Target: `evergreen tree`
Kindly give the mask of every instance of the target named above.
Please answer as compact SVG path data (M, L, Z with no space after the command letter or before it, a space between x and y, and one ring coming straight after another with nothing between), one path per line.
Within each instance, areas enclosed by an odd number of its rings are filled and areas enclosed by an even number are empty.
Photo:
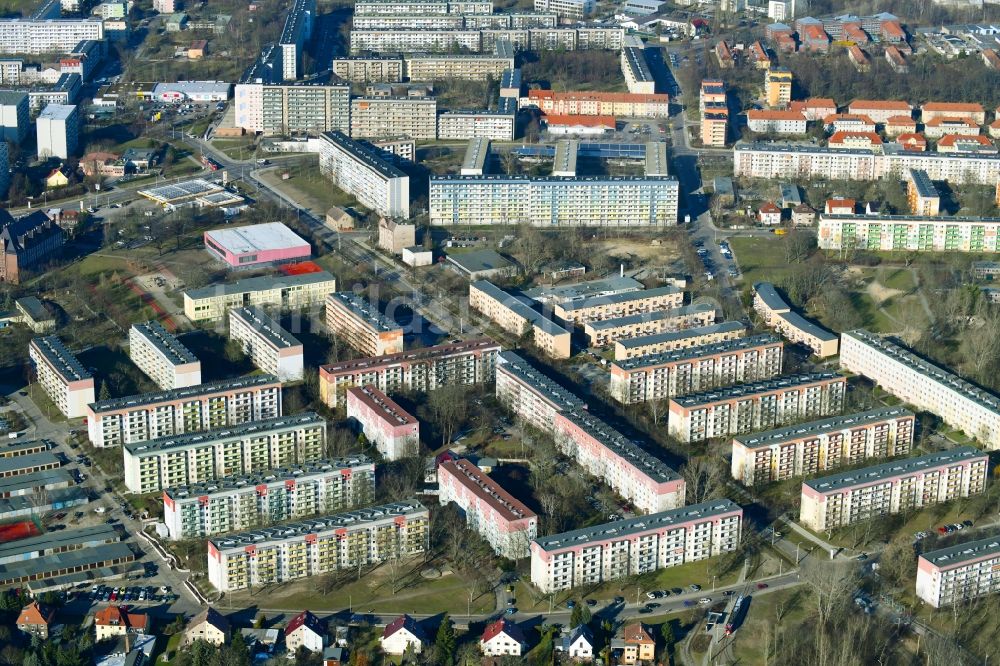
M571 629L585 623L583 619L583 613L581 603L576 602L571 612L570 625Z
M101 401L109 400L111 398L111 394L106 381L102 381L99 392L98 400Z
M452 664L456 646L456 639L454 630L449 615L445 613L439 626L436 638L435 643L441 662L447 666Z
M661 635L664 641L664 647L665 653L668 657L672 655L674 650L675 638L672 622L668 621L662 624L660 629Z

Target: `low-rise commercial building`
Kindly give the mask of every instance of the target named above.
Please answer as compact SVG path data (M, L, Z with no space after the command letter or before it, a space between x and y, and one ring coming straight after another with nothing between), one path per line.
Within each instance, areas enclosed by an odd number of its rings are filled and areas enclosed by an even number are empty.
M319 373L319 392L321 401L330 408L336 408L344 404L346 390L353 386L374 385L387 394L397 391L428 392L446 386L479 384L493 381L496 361L501 349L499 344L488 338L477 338L469 341L444 344L386 356L358 359L320 366Z
M788 304L783 300L771 283L760 282L753 285L754 298L753 303L755 311L761 316L765 324L770 327L794 344L800 344L808 348L817 356L821 358L837 355L839 344L838 336L808 320L792 310Z
M198 431L233 426L248 422L273 418L281 415L281 382L273 375L260 374L202 384L187 388L115 398L87 404L86 415L89 442L98 448L112 447Z
M271 222L238 227L209 230L204 233L204 242L207 251L233 269L249 268L308 259L311 255L311 245L281 222Z
M665 286L650 289L607 296L601 296L555 304L553 308L554 314L561 320L575 324L611 319L677 308L683 304L683 291L673 286Z
M388 317L379 312L377 303L372 303L362 296L351 292L333 292L326 297L325 322L328 333L335 335L361 353L370 356L378 356L403 352L403 329Z
M783 343L773 335L765 334L724 342L610 363L610 395L622 404L662 401L674 397L709 390L737 383L760 381L778 376L781 372L783 355Z
M884 407L843 416L832 416L820 420L734 438L732 445L731 473L733 478L748 486L814 474L872 459L901 456L910 452L914 438L915 414L902 407Z
M364 455L353 455L345 458L317 461L296 466L265 470L243 475L232 475L213 480L168 488L163 491L164 521L171 540L198 539L233 531L250 529L258 525L347 510L370 503L374 497L375 465Z
M818 532L848 525L884 515L899 513L978 494L984 492L990 457L973 447L967 446L805 481L801 488L800 522Z
M52 453L46 451L11 457L0 458L0 478L6 478L19 476L58 469L61 465L59 459Z
M1000 251L1000 244L996 241L1000 235L1000 217L960 217L937 215L880 215L866 216L844 215L821 215L818 224L818 247L829 250L858 249L877 251L956 252L994 253Z
M236 341L255 366L264 372L275 376L282 382L302 380L304 375L304 355L302 343L285 330L277 321L255 306L242 306L229 311L229 339Z
M120 535L113 526L103 525L59 531L9 542L0 546L0 585L13 586L60 576L109 568L135 561L135 555L128 545L120 542Z
M137 493L155 492L167 488L209 481L236 474L243 474L322 460L326 442L326 421L314 413L307 412L290 417L279 417L206 432L180 435L124 445L124 482L129 491Z
M407 500L316 518L306 521L210 539L208 543L208 579L217 590L224 592L262 586L384 562L393 559L406 559L426 552L429 542L429 512L418 500Z
M687 329L705 327L715 323L717 314L713 304L697 304L598 320L587 321L582 324L590 346L604 347L622 341L639 339Z
M348 419L353 419L368 440L386 460L393 461L401 458L417 456L419 449L419 422L399 405L376 387L371 384L361 387L352 387L346 390L346 410Z
M439 501L442 506L453 501L465 515L468 527L483 536L497 555L512 560L528 557L530 542L537 537L538 516L469 460L461 458L444 462L438 468Z
M554 432L556 413L564 411L579 411L587 408L585 403L571 392L563 388L543 374L515 352L505 351L499 353L496 360L496 394L497 400L534 428L550 433Z
M712 557L738 548L744 510L730 500L722 499L672 510L539 538L531 543L531 582L544 594L586 585L592 585Z
M87 405L95 400L94 379L90 373L63 344L56 336L33 338L29 344L29 357L32 362L37 380L48 396L66 418L78 418L86 415Z
M532 308L531 303L527 298L508 293L485 280L470 283L469 300L469 307L481 313L504 330L516 336L531 332L533 343L548 355L554 358L569 358L571 351L571 333L561 326Z
M741 322L733 321L722 322L678 330L617 340L615 344L615 361L621 361L659 354L711 344L741 339L746 333L746 326ZM710 307L714 319L714 305L705 304L684 307L693 308L706 308L702 316L708 317L707 311ZM600 324L598 323L587 324L588 327Z
M134 363L162 389L167 390L190 387L201 384L201 363L183 343L156 321L150 321L144 324L134 324L129 331L129 356Z
M821 417L837 413L842 409L846 390L846 378L829 371L787 376L671 399L669 405L668 432L682 442L694 442L772 428L798 420Z
M916 596L934 608L939 608L965 602L1000 591L1000 579L995 575L1000 563L1000 537L993 535L979 540L962 543L923 553L919 556L916 583Z
M328 295L336 290L336 279L326 270L312 273L289 275L256 277L183 292L184 304L184 314L193 322L221 321L231 308L246 305L278 308L282 310L301 310L324 304Z
M405 136L417 140L433 140L437 138L437 101L431 98L359 97L351 100L351 138L375 138Z
M1000 399L950 372L919 357L903 347L862 329L842 333L840 363L842 368L867 377L883 389L917 409L932 412L953 428L964 431L968 436L977 438L988 451L1000 448Z
M320 172L332 180L335 185L357 198L359 202L381 215L402 219L409 218L409 176L365 146L339 132L321 134L319 156Z

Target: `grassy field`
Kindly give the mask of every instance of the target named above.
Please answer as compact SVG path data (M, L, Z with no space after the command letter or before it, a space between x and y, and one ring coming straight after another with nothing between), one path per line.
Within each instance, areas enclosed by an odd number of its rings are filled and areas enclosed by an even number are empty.
M738 263L747 283L762 281L776 282L787 273L788 267L780 236L771 237L731 237L729 242Z
M800 626L807 616L805 593L800 589L778 591L752 597L745 621L734 635L732 650L739 660L739 664L751 665L767 663L764 652L770 632L773 641L773 633L776 625L780 624L786 632L791 631Z
M331 181L320 174L316 168L291 170L290 178L286 180L281 179L280 170L265 171L259 178L282 191L291 198L317 214L322 215L332 206L338 206L342 208L353 207L360 210L365 210L354 198L333 185Z

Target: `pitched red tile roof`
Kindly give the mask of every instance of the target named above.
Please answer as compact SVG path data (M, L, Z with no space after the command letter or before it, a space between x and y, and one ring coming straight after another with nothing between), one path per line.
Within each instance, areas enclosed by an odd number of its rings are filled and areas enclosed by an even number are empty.
M307 610L305 610L297 615L288 622L284 632L286 636L290 635L300 627L305 626L317 634L322 635L323 631L323 626L321 620Z
M970 143L974 142L985 147L993 147L993 144L988 137L981 135L966 135L948 134L939 139L938 146L950 147L958 143Z
M55 613L54 609L41 605L37 602L33 602L22 609L16 622L17 625L43 625L48 626L53 620Z
M148 624L148 616L145 614L136 614L128 613L126 609L118 606L109 606L101 610L95 612L95 625L102 626L123 626L127 629L132 629L138 631L145 631Z
M486 626L481 640L486 643L502 633L504 633L512 639L521 644L527 644L524 635L520 628L515 624L506 619L499 619Z
M834 132L827 143L832 144L842 143L848 139L858 137L863 137L869 139L872 145L882 145L882 140L880 136L874 132L841 130Z
M626 625L623 629L623 637L626 642L633 643L655 643L655 641L641 623Z
M382 638L385 639L390 637L404 628L419 639L423 641L423 633L413 618L405 614L400 616L387 625L383 631Z

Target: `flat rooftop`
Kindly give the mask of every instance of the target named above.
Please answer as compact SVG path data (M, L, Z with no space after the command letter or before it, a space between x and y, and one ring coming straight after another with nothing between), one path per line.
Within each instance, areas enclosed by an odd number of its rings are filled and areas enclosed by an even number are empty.
M447 254L448 261L454 264L463 271L469 274L492 270L505 270L515 266L512 262L493 250L486 249L460 253Z
M205 232L207 237L223 248L234 254L242 254L302 247L309 247L309 243L295 233L283 223L277 222L272 222L238 227L216 229Z
M0 496L4 496L21 491L34 488L48 488L56 486L63 486L68 487L73 485L73 481L70 475L66 470L58 469L51 469L8 477L0 478Z
M476 171L482 173L489 154L490 146L490 139L483 137L475 137L470 140L461 167L462 173L469 171Z
M588 544L621 539L651 531L669 531L691 523L703 522L718 516L743 511L738 505L727 499L720 499L653 514L638 516L634 518L615 521L592 527L580 529L535 539L535 543L544 550L549 552L584 546Z
M260 546L269 543L281 542L301 538L307 535L325 533L344 528L349 529L358 527L369 523L426 512L426 508L416 499L381 505L315 518L305 521L297 522L209 539L209 542L221 551L240 549L252 545Z
M133 324L132 328L144 339L155 348L173 365L180 365L198 363L198 358L176 337L165 329L159 322L151 321L144 324Z
M784 344L779 338L772 334L761 334L743 338L677 350L619 361L613 361L611 364L628 371L632 371L650 368L712 356L719 354L728 354L768 346Z
M884 407L847 415L830 417L800 424L756 433L751 436L736 436L735 440L749 448L761 448L790 441L823 435L829 433L860 428L876 423L915 416L912 411L899 407Z
M862 329L846 331L841 335L858 340L895 361L980 405L985 408L995 412L1000 412L1000 398L943 369L921 358L904 348Z
M584 411L576 411L561 414L567 419L595 440L599 442L617 456L659 484L682 478L677 472L657 458L637 445L631 440L597 417Z
M683 407L690 409L701 405L705 405L783 390L837 380L844 380L844 376L831 372L814 372L787 376L746 384L740 384L731 387L670 399Z
M706 335L732 333L746 330L746 326L742 322L734 321L726 321L703 326L675 331L623 339L615 341L617 345L621 345L625 349L636 349L652 345L664 344ZM637 362L641 361L643 357L632 360Z
M984 224L1000 224L1000 217L956 216L940 215L934 216L912 215L859 215L821 214L821 220L826 220L848 222L855 222L862 224L883 223L887 224L898 223L916 223L961 225Z
M269 433L285 431L302 427L321 425L325 427L326 420L313 412L306 412L293 416L284 416L250 422L234 426L161 438L140 442L127 443L122 446L129 453L136 456L157 455L167 451L187 447L209 445L223 441L243 438L253 435L263 435Z
M306 274L254 277L183 292L185 297L194 300L239 294L266 291L277 289L289 289L335 281L335 277L325 270Z
M277 485L292 480L301 482L343 470L372 465L372 460L366 456L358 454L341 458L317 461L295 466L290 466L246 474L232 475L213 480L173 487L165 490L164 494L175 500L205 496L256 487L260 485Z
M587 322L586 327L596 331L610 330L640 323L667 320L702 313L715 312L715 305L706 303L697 304L644 313ZM686 331L677 331L681 334ZM649 293L648 292L635 292L637 293Z
M395 322L384 316L379 310L377 304L373 304L366 298L352 292L333 292L327 296L327 303L335 302L376 330L381 332L401 330L400 326Z
M962 543L921 554L920 558L940 569L949 569L960 566L968 562L1000 556L1000 535L994 535L983 539Z
M505 307L509 309L519 316L530 322L549 335L570 335L570 332L551 319L534 310L529 299L523 298L505 291L485 280L472 282L472 286L486 294L491 298L498 301Z
M669 176L669 162L667 156L666 143L661 141L659 142L647 142L645 154L645 168L644 172L647 177L658 176Z
M845 489L876 484L892 478L910 476L914 474L942 467L960 464L975 460L989 461L988 455L974 447L966 446L930 454L839 473L808 480L803 484L820 493L827 494L837 492Z
M562 409L569 411L587 409L584 401L549 378L516 353L511 351L503 351L498 355L497 364L497 370L509 373L513 375Z
M116 561L132 561L135 556L131 549L125 543L110 543L44 556L29 560L0 565L0 581L28 578L45 578L59 572L76 569L89 568L97 564Z
M229 314L230 318L237 318L266 340L271 347L278 349L289 349L297 347L302 347L302 343L293 336L276 321L261 309L255 306L242 306L242 307L230 309Z
M442 344L424 348L376 357L356 359L321 366L322 370L329 374L334 374L372 371L405 363L409 364L464 355L495 351L500 351L500 345L491 339L487 338L479 338L462 342Z
M4 457L0 458L0 477L25 469L40 466L57 466L61 465L59 459L51 452L46 451L44 452L34 453L10 457Z
M256 374L233 379L211 382L189 387L147 393L95 402L89 405L90 410L97 414L126 409L135 409L165 402L187 402L215 394L233 391L248 391L272 386L280 388L280 383L274 375L266 374Z
M519 520L537 517L536 514L520 501L515 498L487 474L481 470L469 460L462 458L441 463L440 470L446 470L454 476L460 484L469 489L472 493L491 506L508 520Z
M222 186L214 182L202 179L193 179L187 181L138 190L137 194L163 205L175 203L224 191Z
M913 184L919 197L929 198L938 197L939 193L927 173L927 172L921 169L908 169L908 175L910 180Z
M620 276L611 277L551 287L541 286L525 291L524 295L536 300L543 301L563 302L579 300L608 294L640 291L644 289L644 284L630 277Z
M39 120L44 119L60 121L68 120L75 113L77 109L76 105L66 105L49 103L44 108L38 117Z
M32 344L62 377L64 381L69 382L92 379L92 376L66 347L58 337L52 335L43 337L32 338Z
M605 305L611 305L654 298L682 293L681 289L671 286L665 286L634 292L630 292L582 299L561 304L564 311L569 312Z
M388 396L374 386L369 385L361 387L350 387L347 392L365 404L383 420L394 426L417 424L417 420Z
M575 176L577 171L577 161L579 149L579 142L575 140L561 140L556 143L556 150L553 161L552 171L553 175L566 176Z
M356 161L386 179L403 178L408 176L390 162L383 159L372 150L361 143L352 139L343 133L338 131L321 133L321 138L349 155Z
M48 450L54 446L53 441L44 440L27 440L17 441L0 445L0 457L20 456L30 452L40 452Z
M32 320L36 322L54 319L42 302L37 297L31 296L20 298L15 301L16 306L20 309Z

